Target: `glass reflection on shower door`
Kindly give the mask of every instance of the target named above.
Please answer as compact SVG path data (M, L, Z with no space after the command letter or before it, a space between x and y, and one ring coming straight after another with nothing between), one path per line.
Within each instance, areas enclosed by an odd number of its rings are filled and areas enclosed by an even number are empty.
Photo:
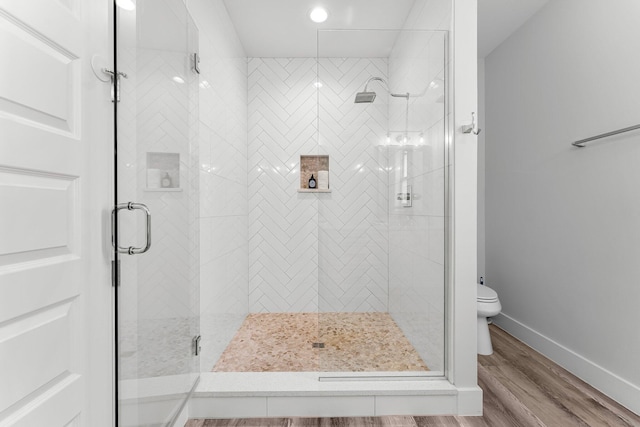
M198 75L193 71L192 54L197 51L197 30L182 0L137 0L133 11L116 7L117 39L116 54L117 70L120 74L119 101L117 105L117 221L120 274L117 290L117 344L118 416L119 426L172 425L182 409L199 376L199 365L195 342L199 329L198 304L199 261L197 217L198 209L197 131L194 127L198 113ZM146 247L150 240L149 251L127 249Z
M321 375L336 377L353 376L355 372L373 376L438 378L444 375L445 348L446 230L447 111L446 94L446 31L366 30L319 30L318 35L317 81L323 82L318 91L318 153L329 156L331 193L318 195L318 263L319 337L324 347L318 351ZM354 47L369 46L366 54Z

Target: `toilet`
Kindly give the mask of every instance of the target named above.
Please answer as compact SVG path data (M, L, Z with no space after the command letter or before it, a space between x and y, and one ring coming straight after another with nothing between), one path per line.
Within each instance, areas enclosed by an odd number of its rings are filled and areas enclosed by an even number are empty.
M486 286L477 284L477 353L483 355L491 355L493 351L490 334L488 326L487 317L491 317L495 316L501 312L501 305L496 292L492 289Z

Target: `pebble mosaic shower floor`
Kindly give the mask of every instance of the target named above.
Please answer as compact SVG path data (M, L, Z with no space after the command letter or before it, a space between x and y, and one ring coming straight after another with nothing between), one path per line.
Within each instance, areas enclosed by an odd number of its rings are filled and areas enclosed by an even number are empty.
M429 371L428 367L388 313L263 313L249 314L238 331L213 368L213 372L278 372L317 371L325 372L414 371Z

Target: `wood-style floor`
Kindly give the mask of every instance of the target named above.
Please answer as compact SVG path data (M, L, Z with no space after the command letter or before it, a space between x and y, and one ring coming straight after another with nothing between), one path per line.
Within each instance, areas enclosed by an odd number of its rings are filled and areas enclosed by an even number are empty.
M480 417L386 417L338 418L289 418L210 420L190 420L185 427L229 427L233 426L256 427L362 427L379 427L386 426L403 427L452 426L487 427L521 427L537 426L560 427L583 426L597 427L604 426L629 426L640 427L640 416L636 415L495 326L490 326L494 348L493 356L478 356L478 370L479 384L484 392L484 415Z

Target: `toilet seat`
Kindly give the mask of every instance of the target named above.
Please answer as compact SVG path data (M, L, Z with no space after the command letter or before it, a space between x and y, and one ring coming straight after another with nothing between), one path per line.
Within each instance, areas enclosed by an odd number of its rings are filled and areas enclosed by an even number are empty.
M496 292L492 289L486 286L482 285L477 285L477 301L486 303L498 301L498 296Z

